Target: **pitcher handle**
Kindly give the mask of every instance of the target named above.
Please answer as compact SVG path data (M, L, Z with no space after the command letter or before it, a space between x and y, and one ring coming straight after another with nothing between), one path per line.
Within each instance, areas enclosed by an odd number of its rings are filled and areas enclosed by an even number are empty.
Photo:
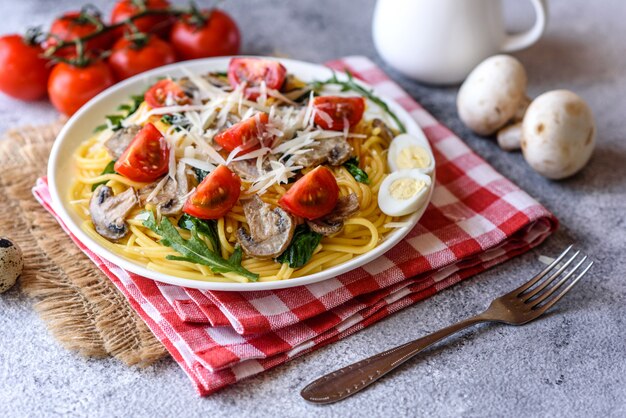
M524 32L507 36L502 47L502 52L512 52L526 48L535 43L543 34L547 26L548 14L547 0L530 0L535 10L535 23L532 28Z

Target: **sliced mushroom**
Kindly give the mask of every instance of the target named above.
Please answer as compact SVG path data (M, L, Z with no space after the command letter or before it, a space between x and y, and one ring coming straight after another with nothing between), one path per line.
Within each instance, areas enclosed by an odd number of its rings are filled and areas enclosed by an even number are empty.
M186 164L179 162L177 168L175 180L168 176L159 181L144 187L139 190L139 197L142 204L151 203L155 205L162 215L176 215L181 212L190 188L190 179L186 171ZM155 194L155 188L159 189Z
M361 209L356 194L352 193L347 196L340 197L334 209L330 214L318 219L306 221L311 230L323 235L331 235L338 232L342 229L345 220L349 218Z
M98 233L104 237L113 240L118 240L124 237L128 232L128 226L124 220L128 214L138 202L135 190L132 187L117 195L113 195L113 190L109 187L101 184L94 192L91 198L89 208L91 218Z
M270 205L265 203L255 194L251 199L245 200L243 204L244 213L250 230L249 234L245 229L241 228L237 231L237 238L242 248L246 254L257 258L266 259L275 258L285 251L292 239L295 228L295 223L291 216L279 207L272 209Z
M294 165L305 167L317 166L327 162L331 165L336 166L340 165L349 159L353 151L352 147L342 136L319 140L314 143L303 153L292 157Z
M113 159L117 160L123 153L127 148L130 143L142 128L138 125L132 125L122 129L115 132L104 144Z
M257 165L257 159L254 158L245 160L233 161L228 164L228 167L243 179L249 181L253 181L257 179L262 173L259 172ZM277 159L274 155L270 155L263 159L262 169L266 171L271 170L271 161L277 161Z
M391 129L389 128L385 122L378 118L374 118L372 122L372 126L375 128L379 128L380 132L379 136L383 139L390 142L395 136L395 135Z

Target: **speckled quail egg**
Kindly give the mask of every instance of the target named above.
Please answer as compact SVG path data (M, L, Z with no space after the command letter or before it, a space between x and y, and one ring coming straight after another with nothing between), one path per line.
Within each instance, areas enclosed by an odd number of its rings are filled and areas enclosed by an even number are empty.
M429 175L433 172L434 166L434 159L429 147L427 140L423 134L419 136L407 134L402 134L395 137L390 144L388 154L388 163L391 171L396 171L410 169L418 169L422 172Z
M378 195L378 204L380 209L386 214L390 216L403 216L417 211L428 202L429 190L432 184L432 179L417 168L416 169L402 170L393 172L385 178L381 184Z
M23 270L23 261L21 249L13 242L7 238L0 237L0 293L3 293L12 287Z

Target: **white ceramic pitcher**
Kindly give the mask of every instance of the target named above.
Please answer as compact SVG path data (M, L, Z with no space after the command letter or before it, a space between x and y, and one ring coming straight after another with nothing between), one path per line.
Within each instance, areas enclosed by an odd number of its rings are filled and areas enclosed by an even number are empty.
M423 82L435 84L454 84L462 81L476 65L489 56L502 52L509 52L526 48L534 43L543 35L547 22L547 7L546 0L530 0L535 10L536 19L534 26L525 32L511 35L505 31L501 0L377 0L373 22L373 36L375 45L382 58L390 65L407 76Z

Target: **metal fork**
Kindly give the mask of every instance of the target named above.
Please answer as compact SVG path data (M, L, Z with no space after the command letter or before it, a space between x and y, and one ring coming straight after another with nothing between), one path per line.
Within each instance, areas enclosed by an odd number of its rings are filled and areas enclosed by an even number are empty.
M360 361L321 377L306 386L301 392L301 396L308 401L319 404L332 403L346 398L367 387L436 342L465 328L483 322L494 322L517 326L525 324L538 318L557 303L587 272L594 263L590 261L572 281L571 278L587 260L587 256L582 257L569 271L563 274L579 255L579 250L560 266L560 263L573 247L571 245L548 266L529 281L518 288L492 301L489 307L482 313L428 335ZM555 292L568 283L567 286L560 292L554 296ZM542 281L549 274L548 278ZM560 277L559 281L555 282Z

